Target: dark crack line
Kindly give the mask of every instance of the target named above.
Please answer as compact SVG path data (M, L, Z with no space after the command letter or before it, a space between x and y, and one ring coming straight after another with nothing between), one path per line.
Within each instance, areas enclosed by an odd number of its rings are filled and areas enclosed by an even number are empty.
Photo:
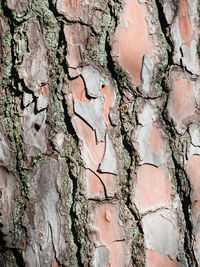
M184 246L185 254L189 264L191 263L197 265L197 263L192 246L193 230L192 224L190 220L190 214L189 210L190 210L192 204L190 199L191 185L186 173L183 167L179 163L176 158L174 154L174 145L176 138L177 133L175 128L173 124L169 121L165 112L167 106L169 95L166 99L165 105L161 114L164 122L167 127L168 132L170 136L169 141L170 148L172 152L172 158L175 168L175 176L177 184L177 192L180 197L185 221L186 223L186 227L184 231ZM162 4L160 0L155 0L157 6L158 14L159 22L160 20L161 29L169 46L170 49L167 50L168 54L168 69L173 65L177 65L184 70L188 72L182 65L182 63L179 65L174 63L173 59L174 47L173 43L170 38L169 33L169 25L166 20ZM185 177L187 184L187 193L184 189L182 183L183 177ZM164 88L167 83L167 76L163 76L162 80L162 84ZM168 87L165 93L169 93ZM187 232L190 232L188 237Z
M166 126L167 131L169 136L169 143L170 149L172 152L172 158L174 166L175 173L175 177L177 184L176 189L181 201L182 209L186 226L184 230L184 247L185 255L187 259L189 264L194 263L198 266L197 262L192 245L193 239L193 228L192 223L190 219L190 214L189 210L191 209L192 203L190 196L191 190L192 190L190 182L186 173L184 169L178 161L177 161L174 150L174 147L176 152L177 149L175 145L177 137L176 138L177 133L176 129L174 127L173 123L170 122L165 111L167 108L167 106L169 95L167 99L166 97L166 101L161 114L163 120ZM182 184L183 179L185 178L187 185ZM189 237L187 233L187 232L189 232ZM186 189L188 191L185 191L185 187Z
M7 251L11 251L13 254L17 264L20 267L25 267L25 263L22 256L22 253L19 252L21 251L15 248L8 248L6 245L6 241L5 243L4 236L5 236L0 230L0 255L2 255L2 253L4 258L3 260L5 261L1 262L0 261L0 266L5 267L3 266L7 266L6 263L7 257L6 259L6 254L5 254ZM2 226L4 225L0 224L0 228L4 227ZM0 259L1 261L1 256Z
M14 38L13 38L15 31L16 25L17 25L13 17L11 12L6 5L6 1L1 1L2 11L3 9L3 15L7 18L8 24L8 29L6 34L11 34L10 46L11 50L10 52L11 62L11 68L9 73L10 81L8 85L5 88L7 95L9 104L17 106L15 101L11 102L10 103L9 94L11 94L11 98L21 96L21 92L18 89L18 84L19 80L18 73L15 66L15 60L16 60L14 52L16 48L15 47ZM14 175L17 179L22 189L20 192L24 202L20 207L22 212L24 212L26 205L27 200L28 188L25 179L24 170L25 170L21 162L24 156L23 153L23 148L21 142L20 142L22 138L20 134L18 136L17 133L16 121L12 116L5 113L5 118L8 117L12 123L10 126L12 133L13 131L12 138L8 136L11 142L15 147L16 153L15 174L13 170ZM12 248L4 246L4 249L12 251L18 265L23 267L25 265L22 254L20 248ZM19 220L14 226L13 234L15 239L16 225L20 225L20 227L27 238L27 231L22 222L22 216ZM15 117L19 116L17 110L15 110ZM25 193L25 195L22 194Z
M168 65L170 65L170 66L174 64L173 58L174 46L169 36L169 32L168 34L169 28L169 24L167 22L164 12L163 7L160 1L161 0L155 0L157 7L158 13L158 17L160 24L162 32L169 47L167 50L168 56Z
M77 177L74 177L74 176L71 170L70 165L70 158L69 160L68 158L67 163L69 167L68 169L69 171L69 176L71 179L73 185L72 192L72 205L70 209L71 223L71 231L73 236L74 242L77 248L76 257L77 258L78 266L83 267L84 267L84 264L82 262L81 255L81 251L82 245L79 239L79 234L77 230L77 226L76 223L79 219L74 210L74 205L76 201L76 197L78 186Z
M137 154L134 148L127 139L128 137L123 121L123 117L120 111L120 128L122 139L123 146L126 151L128 154L131 160L130 165L125 167L127 175L126 176L126 187L129 188L130 182L132 178L131 177L131 171L132 173L131 167L133 163L133 159L135 159L135 165L137 162ZM113 80L116 82L116 86L121 99L119 105L120 106L122 105L123 92L120 88L121 88L120 75L116 70L116 64L111 54L111 47L109 43L110 37L110 35L108 31L107 32L106 41L105 45L105 49L107 57L107 68L109 71ZM139 217L139 213L136 213L131 207L132 204L131 199L131 194L130 189L124 194L126 195L126 199L124 199L124 203L132 216L135 220L137 228L141 235L141 239L142 244L144 242L143 238L144 234L141 224L141 221ZM129 83L126 87L126 88L130 93L136 97L138 97L137 96L136 92L131 91ZM134 254L136 253L132 253L132 263L136 263L137 259L137 255ZM118 20L115 16L115 28L118 24L119 17ZM110 6L110 13L112 16L112 9ZM123 76L124 74L122 70Z
M83 22L84 21L78 20L70 20L65 17L64 14L59 13L57 10L56 5L53 4L51 0L48 0L49 6L49 8L53 14L57 21L63 24L63 23L68 25L79 24L82 26L84 26L88 27L91 31L92 34L97 35L99 34L95 31L95 30L92 24L88 24Z
M104 190L104 194L106 199L109 199L107 194L107 190L105 185L100 177L96 172L89 168L84 168L87 170L91 171L100 181L102 185Z
M123 242L127 240L124 238L122 239L118 239L111 242L113 243L118 242Z
M175 175L177 183L177 191L180 197L182 196L181 200L184 217L186 224L185 234L184 239L184 247L188 263L196 263L196 266L198 266L194 253L192 245L193 235L193 228L192 223L190 219L190 214L189 210L191 209L192 203L190 197L191 189L192 191L191 185L186 173L182 166L178 163L174 155L174 153L172 153L173 163L174 161L175 167ZM184 189L185 185L182 185L182 181L184 176L187 184L186 189L187 187L187 191L186 193ZM187 232L189 232L189 236L188 237Z

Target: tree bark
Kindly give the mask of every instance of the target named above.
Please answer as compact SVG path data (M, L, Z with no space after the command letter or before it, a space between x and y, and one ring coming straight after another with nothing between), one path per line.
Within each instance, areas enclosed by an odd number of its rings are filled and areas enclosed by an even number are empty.
M103 0L8 0L0 2L0 120L0 266L28 266L32 267L85 266L101 267L148 266L200 266L200 135L199 108L200 104L199 35L199 4L197 0Z

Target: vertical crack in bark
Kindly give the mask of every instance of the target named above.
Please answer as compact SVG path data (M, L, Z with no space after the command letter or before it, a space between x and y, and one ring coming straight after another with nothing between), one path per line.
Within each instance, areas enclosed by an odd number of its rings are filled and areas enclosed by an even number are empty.
M192 266L193 264L198 265L195 257L192 245L193 235L193 227L190 218L190 212L192 203L190 198L191 188L190 182L183 168L176 158L174 149L176 140L177 140L176 131L171 123L167 118L165 112L167 106L169 95L168 96L162 113L162 117L167 127L167 129L170 135L170 146L172 153L172 157L175 169L175 176L177 184L177 192L180 197L185 221L186 224L184 232L184 246L185 254L189 264ZM174 46L171 40L170 36L169 25L166 20L162 5L160 0L155 0L157 6L158 12L158 16L162 31L169 46L168 51L168 71L173 64L174 66L173 58ZM161 83L164 88L166 94L170 94L168 88L166 88L166 83L168 85L167 76L163 76ZM183 184L185 180L186 184ZM182 69L186 70L181 66Z
M15 52L14 35L15 28L17 24L13 19L12 13L7 7L5 1L1 1L2 10L4 15L8 22L8 28L6 34L11 36L10 49L10 55L11 59L10 70L7 74L10 78L9 83L3 86L6 92L4 100L5 100L5 109L4 116L9 122L9 128L7 124L8 136L13 146L13 151L15 152L16 158L14 169L10 168L9 171L17 178L18 186L21 188L20 193L20 198L24 200L19 203L14 205L20 205L16 208L23 214L26 206L28 191L28 187L26 181L26 177L24 171L25 170L23 165L24 155L22 144L22 139L17 127L17 123L19 119L19 115L17 109L17 104L15 100L17 98L22 94L18 89L18 85L19 79L18 74L15 67L15 57L14 50ZM3 249L0 249L2 253L12 252L18 266L25 266L22 254L21 247L20 249L22 240L15 240L16 244L16 248L11 247L7 247L7 243L3 241L3 233L1 236ZM13 238L16 239L19 229L20 228L26 238L27 236L26 228L22 225L22 215L14 224L14 234ZM9 109L14 111L9 113Z
M112 21L113 25L108 25L106 30L105 45L106 62L105 66L109 71L113 80L116 85L118 96L118 103L121 110L120 114L119 133L121 136L121 142L119 146L123 147L124 159L123 185L121 185L121 200L130 212L132 221L136 222L137 229L140 235L137 241L133 240L134 244L139 241L140 254L144 253L142 245L144 237L143 229L140 223L141 220L139 212L133 207L132 198L132 170L138 165L137 158L137 154L131 142L131 132L137 125L137 118L132 120L123 109L125 95L121 88L121 75L118 70L119 66L114 61L111 54L111 47L109 43L112 34L118 23L119 19L114 10L114 4L109 0L107 3ZM190 182L179 159L175 153L175 143L178 139L177 134L174 127L169 120L166 114L167 104L168 99L166 99L165 106L162 112L162 118L166 126L170 140L170 146L172 153L172 158L175 170L174 171L177 186L176 190L180 197L185 226L185 237L184 244L185 254L187 258L188 264L192 266L197 264L192 246L192 234L193 228L190 216L190 211L192 203L190 198L191 188ZM76 162L77 158L73 153L68 151L65 155L66 162L69 169L69 176L72 182L72 203L70 202L71 229L69 231L72 238L78 266L85 266L85 264L82 253L87 248L83 248L81 230L86 242L89 242L86 234L87 228L81 229L80 214L76 212L78 202L81 202L81 195L80 191L81 187L79 178L80 170L74 173L73 168L82 163ZM102 36L93 27L82 22L72 21L70 22L57 12L55 4L52 0L48 0L45 5L52 13L59 27L59 38L57 50L52 57L50 49L47 53L50 60L57 58L56 62L52 68L54 68L50 76L55 74L57 78L56 87L61 83L64 84L68 74L67 64L65 59L67 50L63 28L66 21L71 24L77 23L89 27L93 35L97 35L99 41ZM19 82L24 91L30 93L30 91L19 77L16 66L15 66L17 57L15 53L16 49L14 33L17 27L24 23L27 18L20 18L16 19L13 14L8 8L5 1L1 1L5 16L8 20L11 37L11 70L9 74L10 81L6 89L11 96L11 103L8 95L4 98L9 102L4 104L11 107L17 107L17 99L23 94L19 88ZM10 137L16 153L16 161L15 170L19 179L20 191L23 202L21 208L24 213L28 196L28 190L25 173L24 162L25 155L24 155L22 138L15 123L15 118L20 118L16 108L14 117L9 113L10 127L12 133ZM65 94L62 89L54 88L54 93L58 99L63 113L63 119L69 140L73 140L75 146L74 150L78 149L79 143L78 137L72 125L67 104L65 100ZM174 46L170 36L169 25L166 20L161 0L155 0L158 12L158 16L162 32L168 45L168 64L167 69L174 65L173 56ZM0 252L6 255L6 251L11 251L15 257L16 263L20 266L25 266L20 248L7 248L3 232L0 232L0 240L2 243L0 247ZM164 92L163 97L169 97L169 90L166 86L168 82L168 72L162 76L160 82L163 87ZM105 197L104 201L110 202L112 198L108 198L105 184L102 180L95 172L89 169L97 176L103 186ZM135 97L142 96L139 92L131 92L127 79L126 87ZM19 223L27 238L26 229L22 226L23 213ZM135 261L135 250L132 254L132 263L138 265L137 258ZM43 22L41 17L41 27L50 27L44 24L48 21ZM112 242L120 242L125 240L115 240ZM101 201L92 198L87 200ZM121 1L113 1L116 3L121 4ZM131 130L127 129L127 124L130 126ZM58 73L61 69L63 76ZM91 55L90 61L94 60ZM53 249L56 256L54 244ZM58 68L55 64L60 65ZM33 95L34 102L36 99ZM8 116L7 112L4 117ZM52 236L51 224L50 226ZM150 99L149 97L143 98ZM40 12L36 11L40 15Z
M78 266L83 267L84 267L84 265L81 258L81 249L82 245L79 238L79 234L77 231L77 222L79 218L78 217L76 214L75 210L75 206L77 199L76 201L76 197L78 186L77 177L74 177L70 167L71 163L69 158L68 160L69 172L69 177L70 177L73 184L72 199L72 205L70 210L71 222L71 230L73 235L74 241L77 247L77 251L76 254Z
M190 182L184 170L176 160L173 154L173 160L175 164L175 174L177 183L177 187L179 195L181 198L182 208L186 225L185 234L185 238L184 247L186 255L188 262L188 264L194 264L198 267L198 264L194 254L193 245L192 247L193 237L193 228L192 223L190 219L190 212L192 204L190 196L191 191L191 187ZM183 184L182 180L186 180L186 184Z
M62 94L63 98L62 102L64 113L65 122L68 133L71 135L76 142L77 147L79 144L79 140L77 135L71 122L71 121L70 117L68 113L68 109L65 99L63 92Z
M54 89L58 99L61 101L63 111L64 121L68 137L69 140L73 140L73 148L71 143L70 146L70 151L66 152L65 156L69 172L69 177L72 183L72 202L69 213L71 221L70 231L73 240L73 244L76 248L74 252L76 256L77 266L84 267L83 251L87 253L86 249L83 245L82 238L86 238L85 235L86 231L86 227L80 220L79 214L76 214L76 208L77 204L81 203L80 188L80 183L79 179L81 179L79 169L75 175L72 168L81 168L81 163L76 161L76 150L79 146L79 140L77 135L72 124L70 115L69 114L69 108L65 98L65 94L64 92L65 88L64 85L68 77L68 68L66 60L67 50L67 45L64 34L64 22L66 21L62 15L58 14L55 5L49 0L49 7L59 25L59 32L58 49L56 53L56 57L60 66L63 70L65 76L62 81L57 80L57 86L60 87L59 83L62 82L64 88L60 89L56 88ZM59 73L55 73L57 74L59 80Z
M139 244L140 248L140 252L141 254L144 249L143 245L141 245L144 241L144 235L139 216L139 213L138 213L131 207L133 203L132 204L131 197L132 192L131 189L131 183L132 179L131 174L133 166L135 166L137 161L137 154L134 148L130 143L130 137L124 126L124 120L123 116L124 116L122 109L120 112L120 130L122 138L122 142L124 151L124 154L128 153L127 154L130 159L130 161L129 166L124 166L126 174L126 181L124 185L126 188L126 192L123 192L123 201L136 223L136 226L140 234L140 240L141 244ZM107 31L105 46L105 48L107 59L107 67L112 77L116 84L117 90L120 96L119 106L120 108L123 104L123 99L122 99L124 95L120 88L121 88L121 85L119 73L116 70L116 65L112 57L111 52L111 47L109 43L109 41L111 37L109 31ZM137 262L137 255L134 254L136 253L132 253L132 262L136 267L138 264L142 264L141 262ZM115 30L118 24L118 18L115 16L113 14L111 6L109 6L110 8L110 13L112 17L113 15L115 20ZM134 94L130 89L129 87L127 88L134 96ZM132 125L133 129L134 125Z
M172 158L174 166L174 173L177 184L176 189L181 201L182 206L182 210L184 217L185 222L184 237L184 247L185 255L187 259L189 266L198 266L197 261L194 254L193 245L192 247L193 239L193 228L192 223L190 217L190 212L192 204L190 196L191 190L191 185L187 175L184 169L178 161L175 155L176 151L175 150L177 137L176 134L177 134L172 123L168 120L167 116L165 113L165 111L167 107L167 99L162 113L162 118L165 123L167 130L169 134L169 143L172 153Z
M5 1L2 1L2 7L4 14L4 16L8 19L8 23L10 31L11 37L12 35L11 44L11 50L10 48L11 53L11 57L12 61L10 75L11 78L10 83L6 89L8 90L7 95L8 104L9 103L11 104L9 97L9 96L12 98L12 107L14 110L16 114L15 114L18 120L19 120L19 115L17 109L17 104L14 99L15 97L19 97L22 93L18 90L18 85L21 81L19 78L18 73L15 66L15 60L16 60L14 52L15 50L14 37L15 26L16 28L15 22L11 21L13 17L11 12L7 7ZM23 159L24 153L22 145L22 138L16 126L16 121L14 117L9 114L12 124L8 126L11 133L12 131L12 137L15 141L11 143L14 145L16 154L16 169L21 181L23 188L24 191L27 195L28 191L27 185L25 181L23 162ZM5 117L7 117L8 113L5 112Z
M174 46L170 38L170 34L169 25L167 22L163 9L163 7L160 1L161 0L155 0L157 6L158 16L158 17L160 24L162 32L168 45L167 54L168 52L168 65L170 66L174 64L173 60L173 56Z

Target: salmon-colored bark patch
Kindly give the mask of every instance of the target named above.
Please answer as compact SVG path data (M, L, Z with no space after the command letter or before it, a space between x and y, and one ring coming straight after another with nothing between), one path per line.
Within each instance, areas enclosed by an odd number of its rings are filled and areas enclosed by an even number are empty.
M187 0L181 0L179 6L179 27L182 39L187 46L190 47L192 38L192 28L189 15L188 8L188 4Z
M74 80L71 81L69 86L73 96L73 100L76 101L76 100L86 103L91 101L87 98L86 94L85 85L83 80L80 76Z
M164 144L162 136L160 132L157 127L155 127L152 123L152 128L150 136L149 145L152 151L153 152L157 154L162 154L164 146Z
M135 202L141 212L145 212L146 210L151 209L165 205L170 204L170 187L167 173L166 172L165 168L163 165L159 167L158 168L151 165L145 164L143 164L143 165L139 167L137 176L138 182L136 188L135 198Z
M119 48L119 57L120 61L123 66L132 76L136 84L139 85L141 84L141 72L142 68L143 56L147 53L152 56L150 51L148 38L149 34L148 23L147 25L146 16L147 14L145 5L138 2L138 0L127 0L125 6L124 12L122 16L120 24L117 30L116 39L118 39L119 45L118 50Z
M110 109L114 100L114 96L113 93L107 85L106 86L105 85L103 89L102 87L102 91L101 91L103 95L104 95L106 100L105 102L105 106L104 113L105 120L109 126L110 124L109 115Z
M82 0L65 0L64 3L66 6L75 7L80 6L80 5L82 2Z
M118 220L118 211L116 206L115 205L107 204L103 204L105 205L100 205L96 208L94 226L98 229L99 235L99 241L100 241L105 244L109 244L114 241L116 240L120 240L122 235L120 227Z
M112 197L117 193L117 188L118 190L117 184L117 180L115 175L106 173L98 173L96 170L98 166L96 165L92 165L91 169L95 171L94 172L87 170L86 174L87 180L88 178L87 183L89 196L92 197L105 198L105 193L104 188L105 185L107 196Z
M147 256L148 266L151 267L178 267L179 265L176 259L172 259L167 255L162 255L158 253L157 252L152 250L148 250L148 258Z
M117 182L118 182L115 175L107 173L98 173L99 176L103 182L105 186L107 191L107 195L110 196L115 196L113 195L117 193L118 186L117 188Z
M82 140L83 144L82 154L83 158L86 163L86 167L91 169L92 171L88 170L86 175L87 179L87 184L88 190L90 197L101 197L99 198L105 197L104 188L100 180L101 179L106 188L107 194L109 196L113 196L117 191L117 180L115 175L107 173L102 173L96 172L104 156L105 150L105 142L96 143L95 133L83 120L76 116L73 119L73 123L79 137ZM100 179L96 176L99 175Z
M187 171L190 177L190 180L193 188L192 193L192 197L193 201L196 200L200 200L200 156L196 155L193 155L189 160L187 164Z
M174 81L173 92L172 94L171 105L169 108L169 112L171 113L173 118L176 120L181 121L186 118L193 115L195 107L195 87L194 83L184 78L181 78L181 79Z
M95 134L91 127L86 124L83 120L78 117L74 118L74 120L76 124L76 129L80 138L81 138L89 154L90 158L94 164L98 165L102 160L104 155L105 149L105 142L99 142L97 145Z
M95 173L92 172L88 170L88 190L90 194L94 197L94 196L101 197L105 198L104 189L102 182L100 180Z
M111 243L109 247L110 251L109 263L108 267L119 267L126 266L126 260L127 256L126 255L126 251L124 241L120 242L115 242Z

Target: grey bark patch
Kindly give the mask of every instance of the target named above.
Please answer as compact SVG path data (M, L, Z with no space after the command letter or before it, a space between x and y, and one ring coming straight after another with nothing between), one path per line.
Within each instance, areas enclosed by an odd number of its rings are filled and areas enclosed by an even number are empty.
M69 67L69 74L72 78L77 76L81 73L80 72L78 68L81 63L85 50L89 34L88 26L84 26L79 24L73 24L71 25L65 25L64 28L64 33L67 44L67 53L66 57L67 63Z
M55 144L55 149L61 153L63 155L65 151L67 143L65 139L65 135L63 131L58 132L54 137L53 140L54 146Z
M187 157L189 158L193 155L200 155L200 147L195 146L191 144L188 146Z
M8 231L12 229L13 223L11 219L12 218L13 210L13 203L15 188L15 178L3 168L1 166L0 169L0 211L1 215L0 217L3 224L3 227L1 231L6 235L10 235Z
M103 95L95 99L90 99L92 100L88 103L84 103L79 101L75 101L74 106L74 110L77 115L78 115L88 123L94 131L95 131L96 135L97 142L104 141L105 134L106 128L107 127L106 124L104 117L104 107L105 99Z
M199 62L197 54L197 41L193 40L192 40L190 49L186 44L183 44L181 48L183 55L182 60L183 66L185 66L187 70L195 74L199 74Z
M141 160L140 164L151 164L158 167L164 163L166 162L168 154L167 156L166 151L166 145L164 144L163 150L161 154L157 154L152 151L149 144L150 140L151 133L152 129L152 121L150 120L146 125L142 126L138 126L138 128L136 131L134 139L135 139L134 145L138 152ZM139 146L138 149L135 143L136 142L137 142ZM164 142L165 142L164 138L163 141Z
M26 12L27 14L28 8L28 4L26 0L7 0L7 2L8 8L16 12L19 16L23 16ZM33 1L28 1L31 2Z
M140 111L137 115L139 124L143 125L143 126L150 122L151 120L151 122L156 121L158 116L157 113L156 109L155 108L156 103L153 101L152 100L150 104L150 102L146 102L142 108L141 113Z
M184 43L184 39L183 41L182 38L179 26L179 13L178 11L176 16L173 20L173 24L171 26L171 34L174 45L174 53L173 57L174 63L180 65L182 64L187 70L193 74L195 74L199 75L200 68L199 67L199 59L197 53L198 34L196 30L198 26L197 27L196 23L198 20L197 16L198 18L197 11L196 13L197 8L195 8L197 1L188 1L188 5L189 17L191 25L194 31L191 42L190 47L188 47L188 45Z
M64 180L66 175L64 161L57 161L51 158L51 160L40 163L30 176L29 178L32 185L32 189L30 197L31 199L26 210L28 221L31 226L28 230L29 240L25 253L25 260L28 266L33 266L31 262L35 262L36 266L51 266L53 257L59 258L59 262L63 264L67 257L66 252L66 241L65 231L60 231L63 226L61 223L63 215L60 214L60 210L61 204L58 189L58 183L61 184Z
M158 211L152 214L148 214L144 216L142 220L145 240L146 245L148 249L152 249L163 255L170 255L171 258L175 258L177 256L178 250L178 241L180 238L178 234L178 230L177 226L176 217L172 212L165 210L161 211Z
M95 98L101 95L101 91L102 87L103 86L105 82L99 71L97 71L94 67L90 66L87 66L82 69L82 76L84 80L86 85L86 89L89 96Z
M38 153L42 151L43 152L45 152L47 148L47 133L45 119L46 121L46 111L43 111L36 114L34 114L34 107L35 103L31 103L28 107L24 109L22 116L22 122L23 138L25 150L26 153L28 158L34 156Z
M79 22L89 25L93 25L93 27L96 23L96 21L97 15L94 15L96 10L100 11L106 8L106 1L99 1L101 0L95 1L91 0L77 1L73 1L67 2L64 0L57 0L56 7L58 12L66 17L67 20L72 21L81 21Z
M195 234L194 248L194 252L196 259L198 263L199 266L200 264L200 253L199 244L198 240L200 240L200 231L198 228ZM199 225L198 221L197 224L198 225Z
M116 126L118 123L120 119L119 117L119 113L116 107L112 107L110 108L109 117L110 121L113 126Z
M33 101L33 98L32 94L24 92L23 93L23 106L26 107Z
M158 155L158 154L152 152L149 148L149 146L146 153L146 154L142 162L140 163L143 164L151 164L157 167L158 167L165 163L166 159L162 155Z
M1 122L0 123L0 163L2 163L6 165L13 164L13 156L12 151L8 142L8 140L6 136L4 128Z
M93 267L107 267L109 262L109 257L110 251L107 247L104 246L96 248L95 252L94 257Z
M36 105L37 111L40 111L46 108L47 108L49 100L48 97L44 97L44 96L40 94L38 98L37 97Z
M156 61L154 56L150 58L148 54L145 54L143 59L142 72L142 88L145 94L150 93L151 85L153 78L155 66L155 61Z
M171 24L173 20L175 14L176 8L176 3L177 5L176 1L172 0L164 0L163 7L166 19L168 24Z
M191 139L192 144L195 146L200 146L200 125L196 124L193 124L189 126L189 131Z
M116 157L116 153L114 149L113 144L107 132L106 137L106 147L104 156L102 161L99 166L99 171L103 173L111 173L116 175L118 174L117 161Z
M38 86L43 83L46 84L48 81L48 72L47 55L47 51L41 32L40 26L38 21L33 20L28 23L27 27L28 47L29 51L24 51L25 53L22 64L20 65L18 69L19 77L24 80L25 85L31 90L32 90L37 94L38 88L39 90Z

